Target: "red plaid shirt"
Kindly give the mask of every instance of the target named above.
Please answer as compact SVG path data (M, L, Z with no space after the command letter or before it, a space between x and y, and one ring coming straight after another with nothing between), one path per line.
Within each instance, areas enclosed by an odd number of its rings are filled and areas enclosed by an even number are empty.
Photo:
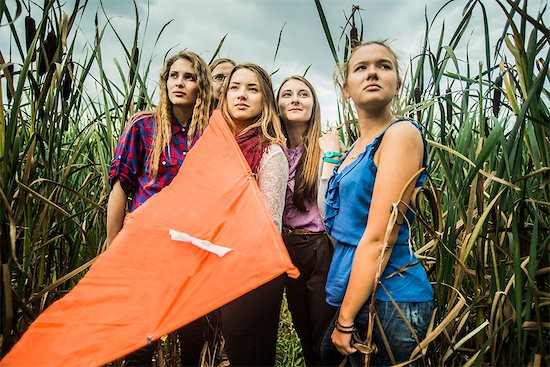
M187 127L183 128L176 119L172 119L172 135L168 149L161 155L156 179L152 180L146 163L149 155L153 150L154 114L150 113L136 114L126 123L124 130L120 137L114 154L114 158L110 164L109 171L109 183L112 187L115 181L119 181L123 190L132 200L130 211L133 211L153 195L169 184L176 175L186 156L188 151L199 138L198 133L195 134L189 147L187 143Z

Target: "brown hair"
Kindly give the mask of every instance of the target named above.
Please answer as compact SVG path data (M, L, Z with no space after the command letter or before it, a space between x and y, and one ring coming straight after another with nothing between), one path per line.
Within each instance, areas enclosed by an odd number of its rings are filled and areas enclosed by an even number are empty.
M308 87L312 94L313 100L313 106L310 118L302 135L302 155L299 161L296 169L295 186L293 197L293 204L300 210L305 211L304 200L315 200L317 196L317 186L320 156L321 151L318 140L321 135L321 119L320 108L315 90L309 81L302 76L294 75L283 80L278 90L277 97L278 102L282 88L287 81L294 79L302 82ZM286 130L286 122L281 119L284 134L288 139L288 134Z
M237 70L246 69L255 73L259 81L259 87L262 97L262 109L256 120L243 130L241 134L255 128L260 128L260 138L262 142L267 142L270 144L277 144L283 147L284 142L284 138L273 91L272 83L269 74L262 68L255 64L248 63L246 64L240 64L235 66L229 75L226 81L226 85L228 85L232 77ZM220 97L219 108L223 117L232 129L235 132L236 126L228 110L227 95L228 88L226 87Z
M189 61L193 65L198 89L192 117L187 134L187 139L190 143L197 131L201 135L208 124L211 110L210 108L212 96L212 83L210 71L206 63L200 56L193 52L184 50L166 60L165 64L160 74L160 101L155 111L153 144L153 151L149 156L147 162L150 172L150 177L154 180L158 172L158 167L162 153L168 148L171 138L171 127L173 115L172 110L172 104L168 97L167 84L168 77L172 64L179 59L184 59Z
M209 65L210 70L212 73L216 66L223 63L229 63L233 65L234 66L236 66L236 62L234 60L227 58L220 58L213 60Z

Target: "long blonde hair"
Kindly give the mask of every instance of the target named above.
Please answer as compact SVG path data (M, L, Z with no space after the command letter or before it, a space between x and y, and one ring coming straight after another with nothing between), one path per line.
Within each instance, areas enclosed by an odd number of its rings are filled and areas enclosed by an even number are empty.
M193 52L184 50L166 60L165 64L160 74L160 100L158 106L154 112L155 116L154 123L153 150L147 160L147 165L153 182L156 178L158 171L158 166L163 152L169 148L172 132L172 121L173 115L172 108L172 104L168 97L167 85L167 81L171 66L176 61L180 59L188 60L193 66L196 77L197 87L197 96L193 110L192 120L191 120L187 134L187 140L189 144L197 132L201 135L208 124L211 110L210 108L212 96L212 80L210 70L207 64L200 56Z
M227 78L224 90L220 98L219 108L224 118L235 132L236 126L228 110L227 95L228 88L226 88L235 72L240 69L247 69L255 73L259 81L259 87L262 97L262 109L256 120L244 129L241 134L256 128L260 128L260 141L272 144L277 144L283 147L284 143L284 135L282 131L281 123L279 117L271 80L269 74L262 68L255 64L248 63L235 66Z
M294 75L284 79L279 88L277 94L277 102L280 97L281 90L285 83L292 79L297 80L305 84L312 93L313 101L312 113L307 123L306 128L302 134L302 154L296 169L295 182L295 187L293 197L293 205L300 210L305 211L304 200L315 200L317 196L317 189L319 165L321 151L318 140L321 135L321 117L320 108L315 90L309 81L302 76ZM284 134L288 138L288 134L285 121L281 119Z

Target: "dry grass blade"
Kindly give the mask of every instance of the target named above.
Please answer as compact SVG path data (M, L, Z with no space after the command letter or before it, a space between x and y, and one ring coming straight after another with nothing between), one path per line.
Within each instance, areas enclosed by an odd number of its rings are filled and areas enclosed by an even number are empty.
M476 225L471 233L469 233L468 240L466 244L462 249L460 256L461 261L465 262L467 258L470 254L473 247L481 231L485 224L485 220L486 220L493 207L498 201L500 197L504 192L504 188L494 197L490 204L486 207L484 211L477 221Z
M29 299L28 303L31 303L36 300L40 298L47 293L51 291L80 273L84 271L94 263L97 257L93 259L75 269L69 273L63 276L56 281L46 287L39 292L35 294Z
M432 331L427 333L426 337L420 343L413 351L411 354L411 358L414 358L417 354L422 353L424 349L426 349L428 345L436 339L440 334L446 330L447 326L455 322L455 319L459 313L466 303L465 299L459 291L454 288L444 284L440 285L446 286L453 290L458 296L458 300L454 306L449 310L445 317Z
M455 343L453 343L453 347L446 352L441 361L444 364L452 354L474 336L476 335L482 330L489 325L489 321L485 320L487 321L484 322L465 336L462 339Z
M23 189L30 193L34 196L48 204L50 206L66 216L70 216L71 214L60 206L51 200L42 195L36 191L27 186L16 179L17 184Z

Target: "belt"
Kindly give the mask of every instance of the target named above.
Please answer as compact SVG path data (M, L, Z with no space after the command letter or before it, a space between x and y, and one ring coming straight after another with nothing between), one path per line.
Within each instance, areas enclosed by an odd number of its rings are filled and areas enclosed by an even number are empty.
M324 233L324 231L318 232L314 232L304 229L293 229L285 227L283 227L282 231L284 235L288 236L301 235L316 235Z

